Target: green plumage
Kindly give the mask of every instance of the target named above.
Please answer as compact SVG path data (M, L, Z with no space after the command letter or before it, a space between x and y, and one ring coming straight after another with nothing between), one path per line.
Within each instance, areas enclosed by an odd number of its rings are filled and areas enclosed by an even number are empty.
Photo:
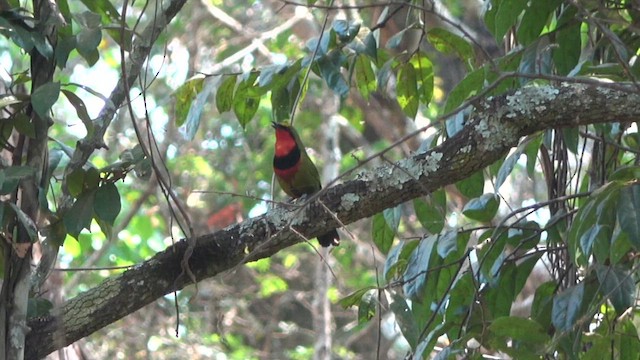
M283 191L293 198L298 198L304 195L309 195L320 191L322 187L318 170L308 155L304 146L298 134L292 127L285 125L273 123L276 133L275 155L273 164L276 177ZM334 230L322 235L318 237L320 244L325 247L339 244L339 237L336 231Z

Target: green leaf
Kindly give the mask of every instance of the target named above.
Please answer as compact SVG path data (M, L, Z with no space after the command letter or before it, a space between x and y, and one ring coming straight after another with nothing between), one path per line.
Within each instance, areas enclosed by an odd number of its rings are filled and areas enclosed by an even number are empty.
M577 9L573 6L565 8L558 22L558 28L555 36L557 45L553 50L553 58L556 69L560 75L568 75L578 63L581 51L581 36L580 31L581 23L575 19Z
M241 81L236 90L233 102L233 110L243 129L247 128L246 126L256 113L259 107L260 99L252 90L258 90L255 82L259 74L253 72L248 74L245 80Z
M222 82L216 93L216 103L217 109L220 114L231 110L233 103L234 95L234 91L236 84L237 79L237 75L233 74L226 77Z
M477 198L471 199L465 206L462 212L465 216L471 219L482 222L488 222L494 218L497 212L500 202L500 197L497 195L492 193L488 193Z
M95 191L89 191L81 194L77 199L69 210L64 214L63 218L64 224L69 234L75 238L78 239L80 232L84 229L90 229L90 227L94 212L94 199Z
M50 109L57 100L59 96L60 92L60 82L49 82L35 89L31 95L31 103L34 109L38 115L42 118L46 118Z
M115 184L113 183L105 183L97 189L95 195L94 210L97 217L108 224L113 225L117 216L120 213L121 207L120 195Z
M38 232L37 227L33 220L25 213L14 203L8 203L13 210L17 217L19 222L25 229L32 243L38 240L38 235L37 237Z
M458 244L459 246L458 237L458 231L447 231L446 233L438 236L437 249L438 254L442 259L446 258L450 254L458 250Z
M92 28L84 27L76 36L76 48L80 54L87 53L96 50L100 43L102 39L102 33L100 28Z
M400 205L395 207L383 210L383 215L385 220L394 234L396 233L399 226L400 221L401 217L401 207Z
M189 79L172 93L176 100L174 113L175 117L176 126L182 126L186 120L192 103L200 91L202 90L205 78L202 75Z
M185 134L186 139L190 140L194 139L201 122L201 114L208 105L208 99L213 91L218 79L214 77L208 77L204 79L204 85L200 91L195 96L189 107L184 126Z
M557 286L556 281L549 281L540 285L536 290L531 308L531 318L541 324L547 331L551 325L551 319L553 300L554 296L553 295Z
M633 321L629 318L625 318L616 324L616 338L614 342L619 352L619 359L624 360L634 360L640 352L640 339L638 335L638 331ZM610 346L610 342L606 345Z
M375 316L376 311L378 303L376 296L377 291L369 291L364 294L359 305L358 310L358 323L363 324L367 322Z
M93 135L94 129L94 125L92 120L89 115L85 104L82 99L72 92L62 88L62 92L75 109L78 117L83 123L87 131L87 136L90 137Z
M412 119L415 119L418 109L419 104L418 83L416 71L411 63L406 63L401 65L399 70L397 87L396 88L398 105L399 104L405 114Z
M620 189L624 183L616 182L610 182L592 193L583 206L581 206L572 223L568 236L567 241L569 253L573 261L580 266L586 265L589 254L585 254L583 250L590 250L598 237L596 236L603 230L602 236L610 233L610 225L611 219L606 218L615 215L615 211L603 211L603 209L610 208L616 203L620 193ZM596 229L592 230L595 224L607 225L609 228Z
M549 0L533 3L528 3L517 29L517 37L519 42L524 46L528 45L537 39L548 22L551 14L563 2L556 0Z
M91 11L100 15L105 23L110 23L108 22L116 23L120 23L120 16L118 12L110 0L81 0L82 3Z
M364 99L368 100L371 93L377 90L377 80L374 73L370 62L368 58L359 54L355 59L354 69L355 73L356 82L358 90Z
M339 40L343 43L349 42L354 39L358 32L360 28L360 24L355 22L349 23L345 20L337 19L332 23L332 29L336 34Z
M409 257L414 250L418 245L420 241L414 240L409 241L401 241L398 245L393 247L389 252L385 261L385 265L383 271L384 279L388 281L401 275L405 272Z
M571 331L579 317L581 307L585 292L584 283L580 283L568 288L555 296L553 300L552 317L552 323L555 327L557 331L564 332Z
M371 290L377 289L373 286L368 286L363 288L362 288L355 291L339 300L337 303L345 309L347 309L360 303L361 299L363 295Z
M342 75L341 68L342 64L346 61L346 57L339 51L333 51L324 57L319 59L317 62L321 75L331 90L333 91L342 98L346 97L349 91L349 86Z
M411 57L410 62L413 66L416 72L417 88L419 99L423 104L428 105L432 98L434 89L434 75L433 66L427 55L423 52L418 52Z
M434 204L430 201L429 202L419 199L414 199L413 203L416 216L423 227L431 234L437 234L444 228L445 220L445 214L444 209Z
M629 240L636 250L640 250L640 186L636 185L622 188L620 199L616 202L617 208L617 217L621 230L627 234Z
M401 331L403 335L411 347L413 348L417 345L419 338L420 330L417 326L415 318L410 306L402 295L395 293L392 296L393 300L391 304L391 309L395 316Z
M431 235L421 240L417 248L412 253L407 265L407 268L403 277L404 284L403 288L406 296L411 299L418 299L420 296L427 281L427 274L433 249L437 243L438 236Z
M596 272L601 288L601 293L610 300L618 316L620 316L629 308L635 304L635 294L636 288L633 274L627 270L617 267L612 267L598 264L594 264Z
M467 99L478 94L483 89L485 78L485 68L481 68L470 73L453 88L448 95L444 109L444 113L449 113L461 105Z
M462 195L469 199L478 197L483 194L484 184L484 175L482 170L480 170L463 180L462 180L455 184L456 188L460 191Z
M53 304L49 300L42 298L31 298L31 296L28 300L27 309L27 318L32 318L43 317L49 314L50 310L53 308Z
M395 235L395 231L391 228L385 219L383 213L379 213L374 216L372 222L372 232L373 240L379 250L385 254L388 252L391 247Z
M520 15L527 5L528 0L499 0L493 2L491 9L486 13L485 18L488 29L493 33L496 40L501 43L504 36L511 27L515 25Z
M473 47L464 39L442 28L432 28L427 34L427 39L434 47L438 51L447 54L454 54L467 63L473 60L474 54Z
M11 166L0 170L0 194L5 195L14 192L17 188L21 180L34 176L35 172L33 168L29 166Z
M501 338L510 339L515 342L527 343L539 345L541 350L550 338L539 323L533 320L514 316L505 316L494 319L488 328L493 334Z

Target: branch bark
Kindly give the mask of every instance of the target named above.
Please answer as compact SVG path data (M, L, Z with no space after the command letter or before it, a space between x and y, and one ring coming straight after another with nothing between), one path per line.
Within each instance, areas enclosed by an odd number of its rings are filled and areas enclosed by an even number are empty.
M479 102L464 129L437 147L401 160L392 165L382 165L360 175L355 179L326 189L314 200L295 208L281 207L223 230L197 238L195 248L188 264L198 281L211 277L245 263L270 256L285 248L303 241L291 227L311 238L338 226L335 216L344 224L351 223L463 179L491 164L506 154L524 136L549 128L572 127L597 123L636 121L640 115L640 96L616 84L616 89L586 84L563 84L556 87L529 87ZM66 302L55 317L33 319L29 324L31 331L27 336L26 359L40 358L59 348L74 342L152 302L162 296L191 284L191 280L183 271L180 265L188 245L182 240L145 262ZM319 202L335 213L330 215Z

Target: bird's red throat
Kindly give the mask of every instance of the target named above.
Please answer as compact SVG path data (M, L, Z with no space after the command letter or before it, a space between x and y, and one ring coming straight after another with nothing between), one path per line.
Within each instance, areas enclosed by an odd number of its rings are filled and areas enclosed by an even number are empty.
M291 133L285 129L278 128L276 131L275 156L281 157L289 154L297 145Z

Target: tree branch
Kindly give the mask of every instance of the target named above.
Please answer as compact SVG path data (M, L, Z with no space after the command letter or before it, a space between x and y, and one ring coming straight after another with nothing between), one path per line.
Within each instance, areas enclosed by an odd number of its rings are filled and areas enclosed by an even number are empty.
M524 136L549 128L572 127L596 123L636 121L640 115L640 95L627 91L582 84L563 84L557 87L529 87L480 102L463 130L437 147L404 159L392 165L382 165L361 175L356 179L327 189L318 198L345 224L351 223L463 179L491 164L506 154ZM40 358L57 349L74 342L152 302L163 295L183 288L192 282L183 272L180 264L188 243L182 240L149 260L121 274L106 280L98 286L66 302L57 317L34 319L29 324L32 330L27 339L26 352L28 359ZM261 216L247 220L223 230L197 238L189 264L198 281L211 277L245 263L270 256L303 240L288 226L292 226L310 239L337 226L338 222L316 200L300 208L279 207Z

